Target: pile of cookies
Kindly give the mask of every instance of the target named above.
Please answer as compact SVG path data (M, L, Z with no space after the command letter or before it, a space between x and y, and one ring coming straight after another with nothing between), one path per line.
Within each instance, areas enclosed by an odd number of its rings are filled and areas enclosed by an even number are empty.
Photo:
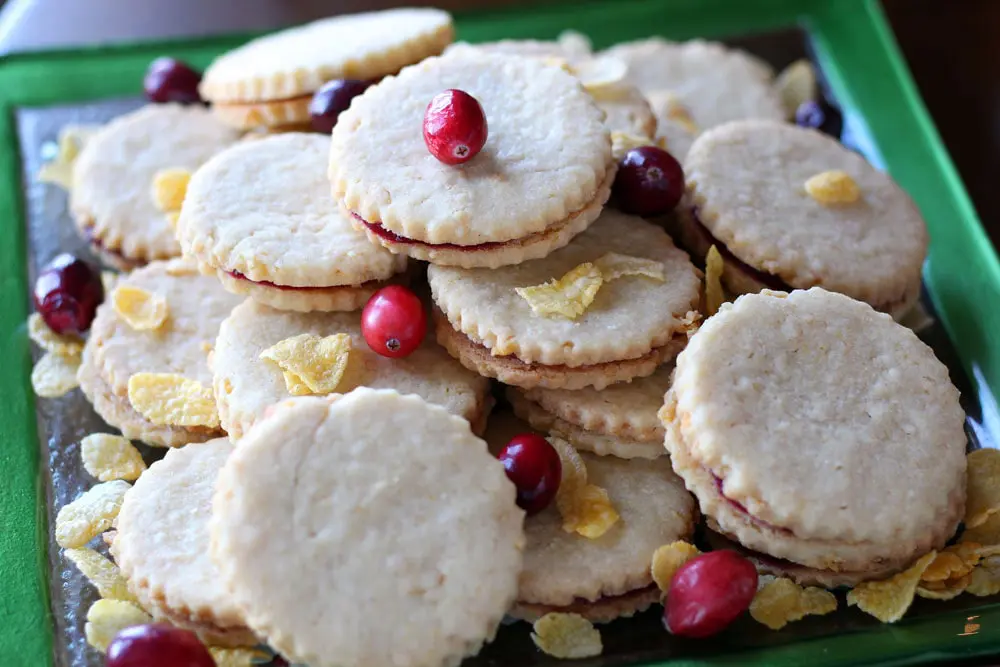
M81 443L85 467L100 482L58 512L56 539L102 594L88 614L87 638L115 667L148 651L200 651L207 664L242 665L271 654L312 666L454 666L492 639L505 616L533 623L532 641L555 658L587 657L601 653L599 625L664 603L667 630L695 638L719 631L744 612L771 628L839 607L831 588L852 587L846 601L888 623L900 619L914 598L1000 593L1000 463L992 450L966 455L964 416L946 368L899 318L917 304L928 237L920 213L895 181L819 130L837 111L818 100L812 68L799 62L778 80L758 58L717 44L649 39L594 53L584 37L569 32L557 40L454 44L451 17L436 9L402 9L329 19L255 40L215 60L202 77L177 61L154 62L145 81L151 104L95 130L68 129L49 176L70 174L72 216L98 256L121 272L99 277L78 260L65 257L41 274L31 337L48 352L32 375L38 395L56 397L79 385L100 416L123 435L93 434ZM149 468L129 440L171 449ZM88 544L103 536L113 561Z

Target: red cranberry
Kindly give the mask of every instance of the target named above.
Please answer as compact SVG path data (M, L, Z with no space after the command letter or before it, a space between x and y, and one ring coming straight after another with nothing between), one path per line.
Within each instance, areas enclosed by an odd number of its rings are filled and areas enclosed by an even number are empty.
M69 254L62 254L57 257L41 272L36 281L34 291L34 306L50 329L61 334L79 334L89 329L97 308L103 299L103 290L99 274L83 261Z
M390 285L379 290L368 300L362 312L361 321L362 333L369 347L376 353L386 357L399 358L408 356L419 347L426 333L426 314L422 303L417 295L406 287L395 285Z
M619 208L628 213L645 216L665 214L673 210L679 202L684 192L684 174L681 166L675 158L667 152L655 146L644 146L629 150L619 165L613 187L613 191Z
M699 556L684 564L675 574L672 580L664 609L664 623L671 634L695 638L707 637L718 633L748 609L756 592L758 576L754 565L747 559L733 551L724 550L710 552Z
M176 59L166 57L162 57L153 61L148 68L143 81L145 94L150 101L157 103L177 102L183 104L196 104L202 102L198 89L198 85L201 81L201 74L185 63Z
M435 96L426 109L423 125L423 134L425 142L432 155L444 164L455 165L467 162L477 155L485 144L488 136L488 128L486 116L479 102L472 96L461 90L449 89Z
M802 103L796 111L795 121L798 126L815 129L839 139L843 130L843 116L837 108L821 100L811 100Z
M559 454L546 439L537 434L525 433L513 437L499 454L498 459L503 463L507 476L517 487L517 504L529 515L535 514L545 509L554 498L560 485L562 468Z
M215 662L208 650L193 632L164 624L147 624L128 628L120 632L109 645L106 656L106 667L215 667Z
M309 110L312 128L318 132L329 134L335 125L341 113L348 109L353 98L364 92L371 85L366 81L347 79L339 79L327 82L315 92L309 105Z

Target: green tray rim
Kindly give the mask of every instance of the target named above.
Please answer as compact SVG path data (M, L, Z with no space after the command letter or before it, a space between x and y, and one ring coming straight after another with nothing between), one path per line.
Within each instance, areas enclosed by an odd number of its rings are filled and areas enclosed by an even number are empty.
M878 0L589 0L455 14L460 38L475 42L500 37L552 37L567 27L591 34L597 46L655 33L678 39L745 33L802 25L812 36L818 60L836 97L844 103L847 123L856 138L912 194L927 219L933 243L924 273L929 295L970 379L991 399L1000 385L1000 350L991 349L989 335L1000 326L1000 311L981 306L1000 296L1000 263L917 91ZM0 244L0 358L8 360L0 384L0 466L8 475L0 491L0 653L15 665L53 665L53 635L48 590L47 531L33 396L30 387L30 355L24 324L28 309L22 178L14 118L16 107L74 103L139 93L140 76L151 58L170 53L203 67L217 54L248 39L249 33L9 54L0 57L0 144L10 148L0 153L0 225L6 224L6 244ZM809 662L815 667L858 665L903 665L1000 653L1000 634L965 630L969 621L986 628L1000 622L1000 602L985 600L983 606L906 619L893 626L875 626L838 635L807 639L720 656L672 659L645 663L664 667L799 664Z

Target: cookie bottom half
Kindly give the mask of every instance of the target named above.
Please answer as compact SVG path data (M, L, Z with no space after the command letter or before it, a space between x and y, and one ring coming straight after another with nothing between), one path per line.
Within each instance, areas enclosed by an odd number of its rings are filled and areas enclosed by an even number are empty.
M594 623L607 623L620 618L628 618L647 609L660 601L661 593L658 587L654 584L616 596L602 597L594 601L580 599L567 606L553 606L517 601L509 612L510 616L524 621L533 622L548 613L572 613L580 615Z
M293 287L278 285L273 283L252 281L238 273L215 269L201 263L200 268L203 273L216 275L224 288L230 293L248 296L257 302L276 309L303 312L326 312L351 311L360 309L376 291L389 284L401 282L395 279L388 281L369 281L359 285L316 287Z

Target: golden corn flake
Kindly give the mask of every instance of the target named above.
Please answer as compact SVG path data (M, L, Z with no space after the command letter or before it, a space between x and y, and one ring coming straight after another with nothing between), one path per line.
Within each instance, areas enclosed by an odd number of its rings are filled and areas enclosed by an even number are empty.
M838 605L836 597L829 591L816 587L805 588L786 578L773 578L760 587L750 605L750 614L758 622L774 630L778 630L790 622L796 621L808 615L824 615L835 611Z
M980 448L967 456L967 491L966 512L964 521L967 528L973 528L983 524L991 515L1000 511L1000 450L989 448Z
M81 354L83 347L83 340L77 336L61 335L49 328L40 314L36 312L31 315L28 320L28 330L29 338L43 350L62 356L77 356Z
M539 59L545 64L551 67L556 67L561 69L568 73L575 75L575 70L566 58L555 56L547 56Z
M160 170L154 175L152 187L152 195L154 204L159 211L166 213L180 210L182 205L191 176L191 171L183 168L170 168Z
M921 582L936 582L961 577L969 573L978 563L982 557L981 544L970 542L962 542L948 547L938 552L935 558L924 572L921 578Z
M849 606L856 606L885 623L894 623L902 617L912 603L916 593L916 589L925 570L936 557L936 552L932 551L922 557L910 568L886 580L866 582L860 584L848 593L847 598Z
M172 230L176 231L179 219L180 213L179 211L169 211L164 214L169 226Z
M515 288L516 293L528 302L535 314L546 316L560 316L573 320L582 315L594 300L603 282L602 272L593 264L588 262L576 267L560 278L540 285Z
M192 427L218 428L220 423L214 395L212 389L203 385L199 382L176 374L162 373L137 373L130 377L128 383L128 398L133 408L153 424Z
M32 371L31 381L34 392L40 397L47 398L55 398L63 396L78 386L77 374L81 361L80 355L66 356L49 352L42 357L35 365Z
M85 632L87 643L94 648L102 652L106 652L108 647L118 633L130 627L152 623L152 617L135 604L127 601L107 599L103 599L95 602L88 610L86 619Z
M102 482L120 479L134 481L147 469L140 453L129 440L121 436L101 433L95 433L81 439L81 455L84 466L87 472Z
M784 109L789 119L794 118L796 111L801 104L815 99L817 95L817 82L816 75L811 63L808 59L800 59L787 66L776 79L775 84L781 98Z
M116 564L93 549L85 547L81 548L66 549L64 553L68 559L72 561L81 572L96 589L102 598L127 601L135 601L134 597L128 589L126 580L122 575Z
M650 278L658 282L665 282L664 265L658 261L616 253L607 253L593 263L601 273L604 284L626 276L642 276Z
M75 548L84 546L97 535L110 528L119 511L125 494L131 485L124 481L118 480L97 484L60 509L56 517L55 534L57 543L64 548Z
M209 651L215 662L216 667L249 667L269 663L272 655L262 650L251 648L210 648Z
M963 533L961 538L963 542L967 541L990 546L1000 545L1000 513L989 515L987 519L982 523L973 528L967 528Z
M569 492L576 488L584 486L587 482L587 472L585 463L579 453L567 440L553 436L546 438L559 455L561 462L561 478L558 492Z
M536 646L546 654L559 659L577 659L597 656L602 653L603 647L599 631L590 621L579 615L553 612L543 616L534 623L531 637Z
M702 553L693 545L684 541L676 541L669 544L661 546L654 552L651 564L651 571L653 579L662 593L667 593L674 575L684 564Z
M312 334L304 334L283 340L262 352L260 358L275 363L285 374L286 387L291 395L318 394L332 394L339 386L348 364L352 343L351 335L340 333L322 338Z
M627 67L624 62L616 58L606 56L602 57L592 58L573 64L573 73L581 82L585 90L597 99L606 99L605 95L613 97L621 94L621 84L624 80L627 72Z
M139 331L157 330L166 321L168 314L168 305L166 299L162 296L132 285L119 285L111 294L112 306L115 312L133 329Z
M678 124L689 134L696 135L700 132L700 129L693 119L688 108L675 93L667 92L664 100L664 104L666 112L666 117Z
M825 206L851 204L857 201L861 195L858 185L850 175L840 170L832 170L817 174L808 179L805 184L805 190L814 200Z
M613 506L606 490L596 485L587 484L568 493L557 493L556 504L563 520L562 527L565 532L574 532L590 539L600 538L619 521L620 516Z
M938 600L949 600L959 595L966 590L971 580L971 572L963 575L945 580L931 581L922 581L918 586L916 590L917 595L924 598Z
M716 246L712 245L707 253L705 261L705 296L707 315L711 316L717 313L720 307L725 301L725 295L721 280L724 269L724 261Z
M655 141L647 137L639 135L635 135L619 131L611 131L612 153L616 161L622 160L628 151L637 148L653 145L655 145Z
M969 575L970 579L966 589L970 594L982 597L994 595L1000 592L1000 557L996 556L992 556L983 560Z
M72 186L72 179L73 165L89 139L101 128L97 125L67 125L59 132L57 154L40 169L37 177L40 182L52 183L60 186L69 191Z

